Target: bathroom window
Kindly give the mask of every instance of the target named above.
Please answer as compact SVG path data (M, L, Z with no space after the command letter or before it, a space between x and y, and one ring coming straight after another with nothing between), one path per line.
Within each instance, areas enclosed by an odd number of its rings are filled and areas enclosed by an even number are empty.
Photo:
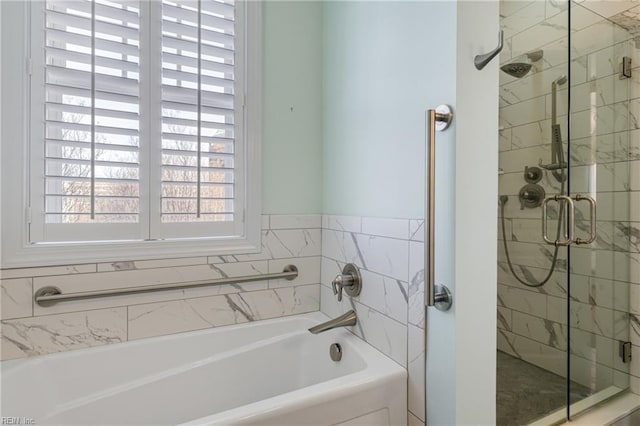
M259 245L259 67L259 25L249 25L247 21L258 22L260 3L229 0L95 0L81 1L47 0L29 3L23 10L30 29L26 37L28 107L24 140L28 141L25 164L26 186L23 244L11 252L37 253L38 263L75 253L83 260L121 259L123 255L142 259L166 254L185 255L255 251Z

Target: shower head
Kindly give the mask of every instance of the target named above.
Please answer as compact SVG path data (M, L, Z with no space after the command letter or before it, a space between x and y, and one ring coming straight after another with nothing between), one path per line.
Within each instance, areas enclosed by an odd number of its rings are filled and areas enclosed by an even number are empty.
M530 63L512 62L514 63L509 63L502 66L501 70L510 75L517 78L522 78L531 70L532 66Z
M506 64L501 67L502 71L512 76L517 78L521 78L528 74L532 67L533 62L536 62L542 59L544 53L543 50L537 50L525 54L527 61L523 62L516 61Z
M562 75L552 82L553 85L562 85L566 83L567 81L567 77L566 75Z

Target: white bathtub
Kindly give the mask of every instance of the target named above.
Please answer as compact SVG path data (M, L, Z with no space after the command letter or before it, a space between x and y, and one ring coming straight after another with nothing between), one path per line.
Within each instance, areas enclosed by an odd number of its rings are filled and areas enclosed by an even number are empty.
M148 339L2 363L2 416L32 418L36 424L93 425L159 425L164 424L205 425L332 425L344 423L350 425L406 425L406 371L398 365L344 329L337 329L316 335L309 334L307 328L329 318L317 312L303 315ZM329 345L335 342L342 344L343 358L338 363L329 358Z

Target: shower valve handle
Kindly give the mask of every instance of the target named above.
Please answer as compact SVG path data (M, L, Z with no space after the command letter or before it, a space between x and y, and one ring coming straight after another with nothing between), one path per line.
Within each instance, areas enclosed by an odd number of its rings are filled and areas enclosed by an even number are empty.
M354 278L350 275L338 274L332 282L332 287L334 295L338 295L337 296L338 301L342 301L343 288L348 287L353 285Z
M359 295L362 287L362 281L360 273L357 267L353 264L347 264L343 269L341 274L339 274L333 279L331 284L332 286L333 294L337 296L338 301L342 301L343 289L345 290L348 295L353 297Z

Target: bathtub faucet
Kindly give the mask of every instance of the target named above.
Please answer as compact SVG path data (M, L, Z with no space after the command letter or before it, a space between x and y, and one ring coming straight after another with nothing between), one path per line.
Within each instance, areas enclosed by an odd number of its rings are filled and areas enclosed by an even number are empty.
M352 326L356 325L357 321L357 317L355 311L351 310L346 313L338 317L325 322L321 324L315 326L308 329L311 333L316 334L333 329L339 327L343 327Z

